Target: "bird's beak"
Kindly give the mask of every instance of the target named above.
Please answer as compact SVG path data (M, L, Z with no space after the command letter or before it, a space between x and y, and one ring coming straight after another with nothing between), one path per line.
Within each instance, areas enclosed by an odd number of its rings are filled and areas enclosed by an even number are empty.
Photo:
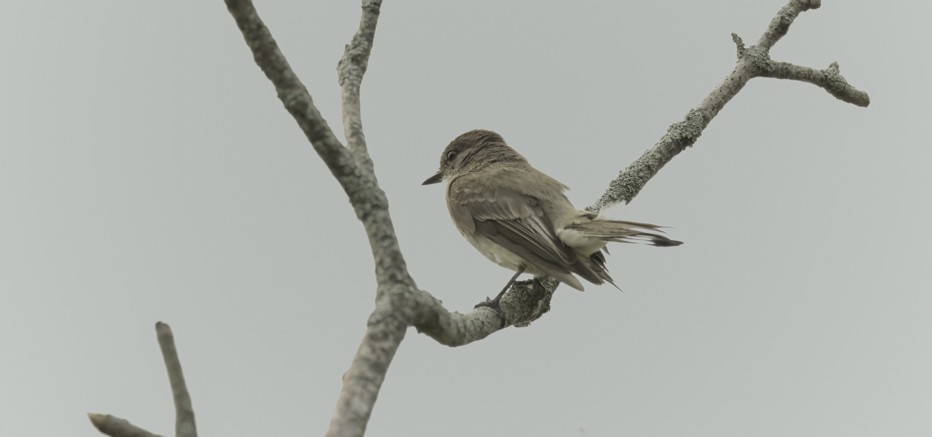
M440 170L437 173L426 180L422 183L422 185L426 185L435 184L441 182L443 179L443 174Z

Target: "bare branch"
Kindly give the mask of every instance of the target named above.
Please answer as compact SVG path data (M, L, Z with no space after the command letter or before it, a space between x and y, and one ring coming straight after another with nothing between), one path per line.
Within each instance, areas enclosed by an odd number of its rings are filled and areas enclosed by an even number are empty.
M636 196L647 182L668 162L680 152L693 145L710 122L731 98L739 92L749 80L755 77L775 77L802 80L821 86L839 99L865 107L869 100L867 94L852 88L836 71L832 72L832 68L818 72L814 70L804 70L799 67L787 68L786 64L772 62L769 57L769 49L786 34L791 24L801 12L820 7L820 0L791 0L776 14L756 46L746 47L739 35L731 34L738 51L738 61L733 71L695 108L689 111L685 119L671 126L661 140L630 165L615 178L600 199L587 209L598 210L621 202L628 203Z
M157 337L168 374L176 411L176 437L196 437L197 435L193 409L191 399L185 383L179 357L174 343L173 336L170 326L159 321L156 325ZM90 413L89 417L92 423L100 432L115 437L161 437L155 434L131 424L129 421L110 415Z
M259 17L250 0L224 0L254 55L255 61L274 85L279 97L342 186L366 231L375 263L378 288L375 309L370 317L367 331L349 369L345 374L343 388L327 435L334 436L357 436L363 433L386 371L410 323L410 312L400 311L408 306L406 297L426 293L416 290L399 248L389 213L387 200L376 179L363 135L359 98L360 84L368 64L381 4L380 0L364 0L359 29L338 65L340 84L343 90L343 115L349 150L341 146L315 106L306 89L291 69L270 33Z
M342 89L342 101L344 130L349 150L371 170L372 162L368 155L361 119L360 100L360 89L362 80L368 66L368 60L371 53L381 4L381 0L364 0L362 4L362 11L359 28L349 44L345 48L344 54L338 64L338 76L340 85Z
M870 103L870 99L867 93L850 85L840 73L840 69L837 63L833 62L828 68L821 70L796 65L784 62L771 62L768 69L760 74L764 77L795 80L810 83L824 89L830 94L842 101L866 108Z
M736 44L737 51L737 55L738 59L742 58L745 54L747 49L741 37L735 33L731 34L733 42Z
M98 414L89 412L88 416L94 426L102 433L114 437L163 437L147 431L132 424L128 421L111 415Z
M344 375L343 384L336 411L331 421L326 437L357 437L363 435L386 373L395 353L404 337L408 324L403 314L395 311L383 300L369 318L366 332L349 369Z
M628 166L613 180L601 198L586 209L596 211L622 202L629 203L658 171L674 157L697 141L702 132L725 105L754 77L775 77L800 80L815 84L822 87L841 100L865 107L869 102L869 95L850 86L838 72L836 64L826 70L818 71L770 61L769 51L787 32L791 24L801 12L819 8L822 3L818 0L791 0L776 14L756 46L746 47L740 37L733 33L732 37L737 49L738 61L732 72L696 107L690 110L683 120L670 126L660 141L641 155L638 159ZM552 288L547 286L548 293L552 293ZM511 315L506 313L506 318L511 319ZM549 282L555 287L559 283ZM508 294L515 292L514 287ZM543 298L549 300L549 294Z
M355 106L348 110L344 107L344 117L349 119L352 125L346 129L355 145L352 153L340 144L314 104L309 93L293 71L250 0L225 0L229 11L234 18L254 56L255 61L275 87L280 99L299 125L343 188L357 216L365 227L376 266L376 273L378 284L399 283L413 284L400 251L388 211L388 202L375 177L370 159L366 151L358 105L360 81L366 68L378 17L380 0L366 0L363 4L363 14L359 31L348 48L349 55L345 55L340 65L341 83L344 89L344 100Z
M807 11L811 9L818 9L821 5L821 0L790 0L789 3L782 8L768 26L768 28L755 45L765 52L767 52L787 33L790 26L801 12Z
M366 333L346 374L335 414L331 421L327 436L361 436L364 432L389 365L404 335L407 326L413 325L421 332L448 346L459 346L480 340L508 325L525 325L538 318L549 309L550 296L556 285L550 284L546 297L540 295L541 291L525 284L504 297L500 305L508 315L507 322L503 323L501 315L490 309L483 307L466 314L447 311L438 300L428 293L410 286L402 285L380 292L375 309L369 319Z
M466 314L446 311L440 302L427 293L421 292L412 295L414 303L410 317L418 331L431 337L440 343L452 347L465 345L480 340L497 331L511 325L526 326L550 310L549 303L557 282L552 280L544 285L544 290L536 289L526 281L520 282L505 295L500 303L501 313L487 307L479 307Z
M180 361L174 342L172 330L169 325L157 321L156 328L158 341L162 352L172 391L176 413L176 437L196 437L197 435L192 402L185 383Z
M346 191L348 184L352 186L356 167L348 152L334 135L327 123L314 104L310 95L290 66L250 0L225 0L228 9L235 20L253 54L255 61L275 87L278 97L296 121L317 152Z

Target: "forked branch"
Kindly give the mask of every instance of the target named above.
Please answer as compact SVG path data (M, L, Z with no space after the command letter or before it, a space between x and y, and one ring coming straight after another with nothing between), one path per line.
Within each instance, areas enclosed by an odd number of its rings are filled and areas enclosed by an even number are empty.
M185 383L183 373L170 326L159 321L156 325L157 337L166 367L173 396L176 413L176 437L197 437L194 415L191 399ZM138 427L123 419L110 415L90 413L88 416L92 423L100 432L113 437L160 437L160 436Z
M597 210L620 203L629 203L659 170L675 156L695 143L708 124L729 101L754 77L767 77L800 80L822 87L841 100L861 106L866 106L870 103L867 94L849 85L838 72L837 63L826 70L819 71L770 60L769 51L788 31L791 25L801 12L818 8L822 3L817 0L790 0L776 15L755 46L745 47L739 36L731 34L737 47L738 61L732 72L696 107L689 111L683 120L672 125L660 140L610 182L609 187L599 200L587 209Z
M347 373L327 436L362 436L387 370L408 326L414 326L443 345L458 346L477 341L507 326L528 324L548 311L550 299L557 283L543 277L544 291L525 285L517 285L501 300L502 313L483 307L464 314L448 311L429 293L417 289L408 272L397 242L387 207L387 200L376 179L363 132L360 108L360 86L371 52L382 0L363 0L360 25L338 66L339 82L343 92L343 120L347 146L340 143L314 104L310 94L291 68L250 0L225 0L256 62L274 86L278 96L346 193L368 236L376 268L377 290L375 307L368 321L366 333ZM597 210L622 202L630 202L659 170L676 155L695 143L703 131L726 103L738 93L751 78L764 77L798 80L819 86L841 100L862 106L869 104L868 95L846 83L835 63L823 71L770 60L769 51L787 32L800 13L820 6L819 0L790 0L776 15L756 45L748 47L735 35L738 57L736 67L698 106L690 110L683 120L672 125L661 139L613 180L604 195L588 209ZM175 366L178 380L171 378L178 416L176 427L178 435L195 435L190 399L175 392L177 382L183 389L180 367L170 364L163 346L170 377ZM112 416L91 414L91 420L102 432L114 436L149 436L154 435Z

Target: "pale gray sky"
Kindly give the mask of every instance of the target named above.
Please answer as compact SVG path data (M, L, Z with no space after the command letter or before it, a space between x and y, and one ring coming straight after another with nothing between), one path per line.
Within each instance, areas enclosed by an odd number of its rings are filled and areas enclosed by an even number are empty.
M837 60L848 81L872 95L867 110L838 102L820 89L796 82L756 79L716 117L697 144L668 164L631 205L611 211L618 217L672 226L670 235L687 243L675 249L615 245L608 265L624 293L607 286L557 290L552 312L529 328L506 330L473 345L451 350L411 330L390 370L369 427L369 436L684 436L932 436L932 209L930 203L930 80L928 2L826 1L822 9L802 15L772 53L775 58L821 68ZM173 406L152 325L160 319L173 326L202 435L320 435L326 430L345 371L360 340L374 297L373 267L364 234L340 189L280 104L221 2L11 1L0 16L0 202L0 436L95 436L86 412L113 413L166 436L173 433ZM591 203L615 174L659 138L734 67L733 31L753 43L784 1L644 2L476 2L385 2L363 95L364 122L377 173L388 196L401 245L417 284L461 312L498 290L511 273L487 261L461 238L448 218L440 188L419 186L435 170L442 148L460 132L479 127L497 130L534 165L574 188L569 195L579 207ZM334 0L309 2L257 1L260 12L335 131L340 129L335 65L358 21L358 3Z

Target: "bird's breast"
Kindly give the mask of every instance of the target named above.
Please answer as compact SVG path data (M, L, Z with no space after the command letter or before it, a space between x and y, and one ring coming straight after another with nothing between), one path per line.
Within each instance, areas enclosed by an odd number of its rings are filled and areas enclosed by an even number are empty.
M466 230L459 226L457 226L460 232L468 242L480 252L484 256L491 261L503 267L516 271L526 264L525 260L512 252L489 239L475 234L473 230Z

